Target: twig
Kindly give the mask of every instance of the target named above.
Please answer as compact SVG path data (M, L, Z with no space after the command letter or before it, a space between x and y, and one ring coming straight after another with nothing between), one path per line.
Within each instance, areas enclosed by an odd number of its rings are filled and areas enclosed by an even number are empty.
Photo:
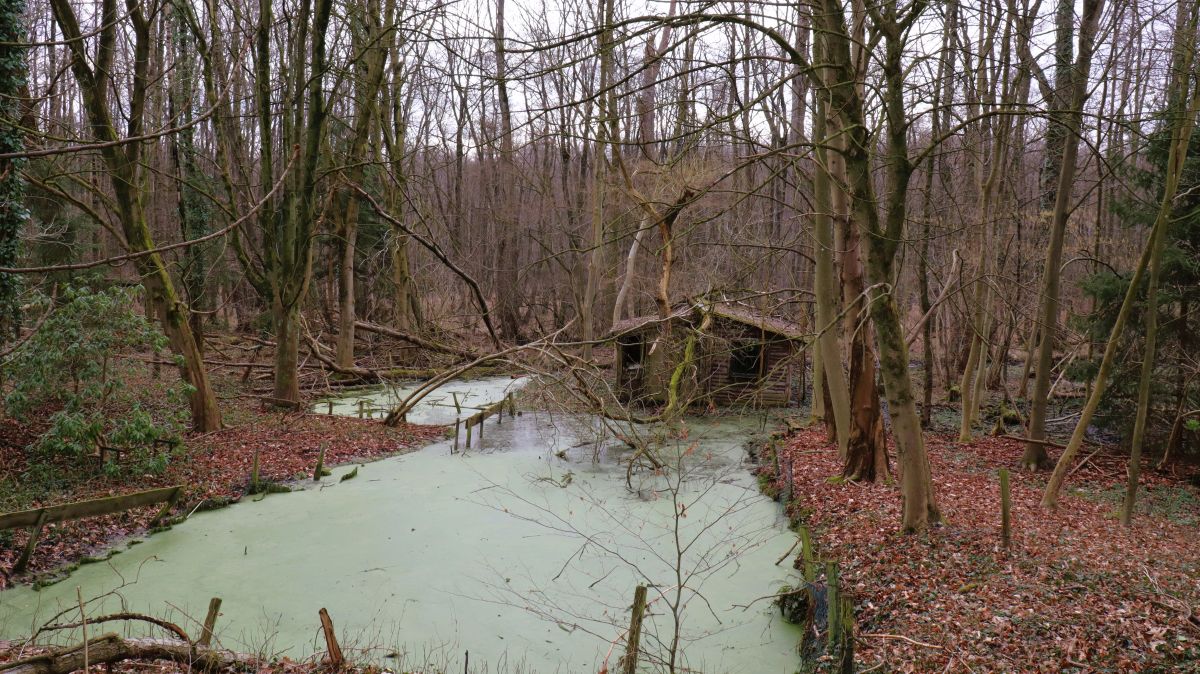
M789 556L796 548L802 541L798 538L793 544L775 563L776 567Z
M1087 456L1074 467L1067 475L1068 478L1075 473L1087 463L1098 453L1104 448L1102 447L1095 450Z
M77 586L77 599L79 606L81 620L80 624L82 629L83 649L83 669L85 673L89 670L89 647L87 635L87 622L84 604L82 597L80 586Z
M908 637L901 635L886 634L880 633L862 633L857 636L864 638L873 638L897 640L901 640L918 646L942 650L945 649L941 646L927 643L914 640Z

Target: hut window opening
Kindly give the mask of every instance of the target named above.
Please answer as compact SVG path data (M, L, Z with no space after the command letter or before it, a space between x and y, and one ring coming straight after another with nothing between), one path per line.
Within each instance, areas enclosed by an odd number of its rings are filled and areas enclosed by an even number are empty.
M730 379L738 381L758 381L762 370L763 352L763 347L761 343L750 342L750 343L735 344L730 352L729 371Z

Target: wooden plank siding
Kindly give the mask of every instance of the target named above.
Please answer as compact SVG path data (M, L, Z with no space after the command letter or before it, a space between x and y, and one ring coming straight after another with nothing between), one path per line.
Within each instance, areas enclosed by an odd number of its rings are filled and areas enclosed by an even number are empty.
M757 380L743 380L730 377L728 347L716 350L711 354L707 380L704 386L714 404L725 406L747 405L756 406L785 406L791 403L794 390L792 383L794 368L789 361L796 352L788 341L779 340L765 343L762 366L763 376Z

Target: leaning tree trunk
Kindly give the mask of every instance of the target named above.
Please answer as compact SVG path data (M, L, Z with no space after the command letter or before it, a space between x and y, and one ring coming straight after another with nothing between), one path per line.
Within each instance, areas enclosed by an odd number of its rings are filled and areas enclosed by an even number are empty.
M109 76L105 62L92 69L75 11L67 0L51 0L53 13L73 56L72 69L83 96L85 110L97 141L110 143L99 150L109 171L114 201L129 251L135 253L149 251L155 248L144 210L140 169L141 143L121 145L107 103ZM202 355L190 328L188 306L181 301L161 256L156 253L137 258L135 265L146 289L149 306L158 317L173 350L182 357L181 374L191 387L189 398L193 428L201 433L221 428L220 412L203 363ZM151 38L151 19L144 16L140 6L132 6L128 13L133 29L135 70L132 83L129 135L138 137L142 132L145 95L149 80L149 53ZM115 39L118 22L115 8L104 15L101 42Z
M1056 507L1058 494L1074 459L1082 445L1087 429L1106 390L1123 330L1137 298L1141 282L1150 260L1156 253L1170 221L1196 117L1200 112L1200 86L1189 92L1194 54L1196 16L1193 12L1189 28L1179 31L1178 37L1183 66L1176 74L1172 99L1180 102L1174 107L1182 113L1171 117L1172 136L1160 204L1150 235L1127 289L1117 316L1111 329L1103 356L1095 378L1095 385L1083 408L1071 438L1058 461L1043 494L1042 505L1050 509ZM1135 483L1137 478L1135 473L1129 477Z

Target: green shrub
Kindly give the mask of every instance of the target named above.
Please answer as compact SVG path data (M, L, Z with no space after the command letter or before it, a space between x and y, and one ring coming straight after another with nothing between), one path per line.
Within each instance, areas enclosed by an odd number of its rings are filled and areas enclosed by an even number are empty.
M124 354L149 350L158 355L166 346L167 338L138 311L141 288L67 288L40 328L3 367L12 388L4 400L9 413L20 419L47 408L59 408L49 417L49 427L36 441L28 477L52 484L56 478L37 463L58 458L81 458L104 446L126 451L127 466L140 472L162 472L170 456L155 449L163 441L170 443L177 437L181 420L177 413L160 414L158 419L132 397L118 359ZM179 386L166 392L171 401L183 396ZM110 475L120 471L118 463L102 467Z

